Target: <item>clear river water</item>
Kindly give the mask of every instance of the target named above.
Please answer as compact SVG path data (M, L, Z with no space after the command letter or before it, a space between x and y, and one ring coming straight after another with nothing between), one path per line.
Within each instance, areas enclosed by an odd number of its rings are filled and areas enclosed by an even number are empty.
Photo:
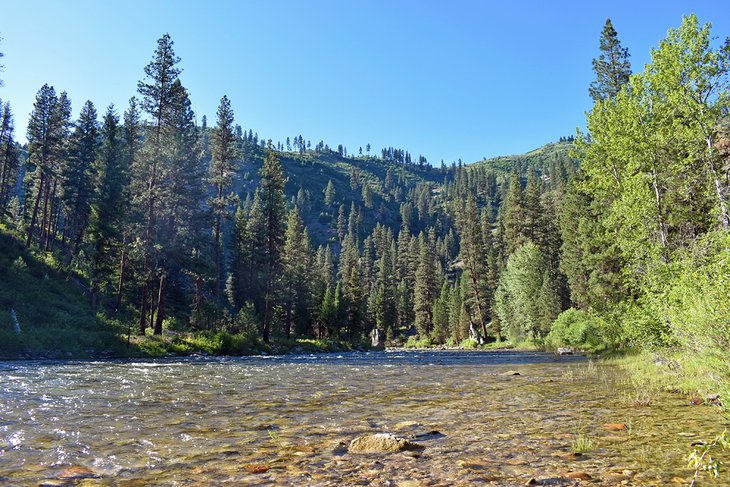
M693 475L685 460L693 442L711 439L723 429L720 415L711 407L689 405L686 397L667 393L648 398L636 393L621 370L582 359L529 352L389 352L231 358L195 358L131 361L0 362L0 485L170 485L313 485L432 486L477 485L689 485ZM347 448L358 435L387 432L414 439L423 450L392 453L358 453ZM699 485L727 485L727 472L722 480L703 478Z

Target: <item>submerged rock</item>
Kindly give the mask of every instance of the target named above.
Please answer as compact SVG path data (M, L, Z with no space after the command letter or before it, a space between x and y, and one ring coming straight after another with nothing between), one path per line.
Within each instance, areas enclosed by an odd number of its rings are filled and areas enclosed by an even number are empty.
M97 474L89 468L81 466L73 466L64 470L59 477L61 479L70 480L100 478Z
M567 472L563 474L563 477L568 479L587 480L591 480L592 477L588 474L584 472L577 471L575 472Z
M377 433L379 434L365 435L355 438L350 444L350 451L357 452L395 452L411 450L420 450L424 448L420 445L400 437L387 433Z
M269 466L262 464L248 464L243 466L244 470L245 470L249 473L256 474L263 473L267 472L270 468Z

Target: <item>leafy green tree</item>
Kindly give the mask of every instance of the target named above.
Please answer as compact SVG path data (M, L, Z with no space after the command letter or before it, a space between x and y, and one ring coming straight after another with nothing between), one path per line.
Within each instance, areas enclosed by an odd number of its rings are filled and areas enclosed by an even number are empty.
M528 242L516 250L509 258L505 271L502 275L496 296L496 308L500 321L506 329L511 340L539 339L549 332L550 323L542 320L545 314L540 298L546 271L545 259L537 246L533 242ZM546 300L552 297L546 295ZM547 287L551 286L548 281Z
M607 18L600 39L600 49L601 53L597 59L593 59L593 68L598 78L590 84L589 93L595 102L614 98L624 85L628 83L631 73L631 68L628 49L623 47L613 26L611 20Z

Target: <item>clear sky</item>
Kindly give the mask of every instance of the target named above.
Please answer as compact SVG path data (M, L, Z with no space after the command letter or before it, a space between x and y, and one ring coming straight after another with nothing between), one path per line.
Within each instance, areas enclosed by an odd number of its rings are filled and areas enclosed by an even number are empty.
M730 34L730 8L727 1L564 1L296 0L206 1L6 0L0 10L0 52L5 53L0 99L10 102L16 117L16 138L24 140L27 121L37 90L46 82L69 94L76 114L87 98L95 104L100 115L113 102L120 113L125 109L162 34L170 33L183 71L180 79L188 89L199 120L205 114L212 125L220 98L226 93L232 102L238 124L276 142L301 134L314 144L321 140L333 147L342 142L351 154L370 142L375 152L388 145L426 156L433 165L461 158L466 163L486 157L524 152L574 132L591 105L587 90L593 76L591 60L598 55L599 34L607 17L611 18L622 42L631 51L633 68L638 71L649 59L649 52L685 14L696 13L701 22L713 22L713 34L724 39Z

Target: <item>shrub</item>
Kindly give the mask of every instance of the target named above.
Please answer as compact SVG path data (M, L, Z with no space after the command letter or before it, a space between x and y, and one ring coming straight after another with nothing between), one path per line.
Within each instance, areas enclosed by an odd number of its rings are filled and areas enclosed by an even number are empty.
M604 321L591 315L585 311L574 308L570 308L560 314L553 323L550 331L545 340L545 346L550 349L556 349L563 346L595 348L606 344L606 335L604 332Z
M460 343L460 347L464 349L477 349L479 346L476 340L469 338L468 339L462 340Z
M429 337L418 338L417 336L410 336L404 345L405 348L427 348L431 346L431 341Z

